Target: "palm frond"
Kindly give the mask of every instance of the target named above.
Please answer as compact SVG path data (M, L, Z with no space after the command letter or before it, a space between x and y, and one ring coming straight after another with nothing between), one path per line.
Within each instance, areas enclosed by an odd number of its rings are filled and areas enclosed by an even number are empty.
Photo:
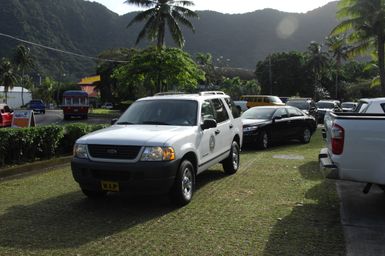
M194 2L185 0L176 0L178 1L173 1L175 5L186 6L193 6L195 5Z
M174 18L170 15L167 19L167 22L173 39L177 44L180 47L178 48L182 48L184 45L184 40L183 35L179 26L176 22Z
M153 6L157 4L157 1L149 0L127 0L125 1L124 2L124 3L129 4L135 5L141 7L149 7Z
M180 12L178 13L183 13L184 16L189 17L194 17L199 18L198 14L195 12L183 7L179 6L174 6L173 8L174 10Z
M195 29L192 23L182 15L180 13L176 11L172 11L172 16L178 21L184 25L189 28L195 33Z
M151 32L149 32L153 29L151 29L154 25L155 18L153 15L147 22L143 28L140 32L135 43L136 46L146 35L151 37Z
M127 26L128 27L129 27L133 24L138 22L142 22L142 21L151 17L152 16L156 15L156 9L154 8L152 8L145 11L138 13L130 22Z

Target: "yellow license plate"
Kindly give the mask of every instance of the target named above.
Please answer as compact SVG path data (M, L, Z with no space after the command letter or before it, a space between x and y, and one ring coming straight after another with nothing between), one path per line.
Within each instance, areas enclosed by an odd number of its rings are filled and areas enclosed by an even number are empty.
M102 190L108 191L119 192L119 184L118 182L102 181L101 180L101 184Z

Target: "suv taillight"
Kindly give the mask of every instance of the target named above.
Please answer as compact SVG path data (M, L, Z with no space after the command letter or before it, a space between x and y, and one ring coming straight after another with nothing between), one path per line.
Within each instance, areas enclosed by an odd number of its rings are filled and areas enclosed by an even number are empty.
M343 153L344 145L344 129L340 126L336 124L333 124L331 131L331 139L332 149L332 153L336 155L339 155Z

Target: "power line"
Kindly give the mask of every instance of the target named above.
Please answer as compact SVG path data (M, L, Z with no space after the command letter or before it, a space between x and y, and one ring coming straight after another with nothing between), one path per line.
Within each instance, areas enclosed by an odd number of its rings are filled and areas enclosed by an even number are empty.
M46 49L62 53L79 57L84 58L100 61L110 62L121 63L128 63L128 61L117 60L100 58L96 57L88 56L85 55L72 52L51 47L40 44L33 42L29 41L19 38L6 34L0 32L0 36L6 37L14 40L32 45Z

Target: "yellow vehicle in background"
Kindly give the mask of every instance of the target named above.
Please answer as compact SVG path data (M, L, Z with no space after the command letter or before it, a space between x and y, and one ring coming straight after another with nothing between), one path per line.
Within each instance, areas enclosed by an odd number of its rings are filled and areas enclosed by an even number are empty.
M249 108L257 106L281 106L285 105L281 100L279 97L270 95L243 95L242 97L241 95L241 100L247 101L247 107Z

